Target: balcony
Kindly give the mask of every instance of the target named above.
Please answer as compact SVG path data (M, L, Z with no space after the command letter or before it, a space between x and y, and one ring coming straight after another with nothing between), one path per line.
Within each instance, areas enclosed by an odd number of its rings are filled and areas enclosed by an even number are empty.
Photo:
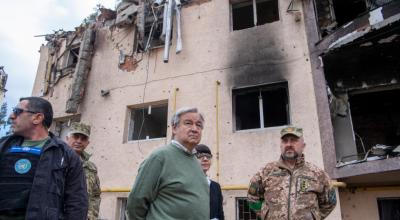
M388 146L394 148L400 145L400 94L400 37L400 1L392 1L387 4L365 13L344 24L325 36L316 46L322 52L321 57L328 90L328 97L335 144L336 164L331 172L332 177L345 182L351 186L400 185L400 154L385 156L375 156L372 152L381 146Z

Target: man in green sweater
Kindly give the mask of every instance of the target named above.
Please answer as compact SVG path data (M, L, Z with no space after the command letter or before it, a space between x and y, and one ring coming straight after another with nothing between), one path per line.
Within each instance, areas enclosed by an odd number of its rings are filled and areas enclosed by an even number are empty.
M204 121L203 117L196 108L181 108L173 116L171 121L172 133L172 140L170 144L159 148L152 152L148 158L144 160L140 166L133 188L128 198L127 213L130 220L204 220L209 219L209 189L207 181L200 166L194 154L196 145L200 142Z

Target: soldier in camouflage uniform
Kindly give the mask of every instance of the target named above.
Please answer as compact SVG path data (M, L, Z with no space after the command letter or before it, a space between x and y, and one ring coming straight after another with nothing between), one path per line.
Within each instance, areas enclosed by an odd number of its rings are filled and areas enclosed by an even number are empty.
M281 130L281 157L279 161L269 163L251 178L248 194L248 198L251 208L256 210L256 211L261 220L269 219L280 220L286 219L295 220L318 220L326 218L334 208L336 204L336 195L334 190L330 185L330 180L327 174L322 170L311 163L305 162L303 152L305 146L302 129L297 127L287 127Z
M70 130L66 139L69 146L81 157L86 178L87 185L87 189L89 200L89 206L87 220L94 220L98 218L99 209L101 200L100 195L101 194L100 183L97 173L97 167L93 162L89 161L91 155L84 151L89 143L90 130L90 126L82 123L73 122L71 125Z

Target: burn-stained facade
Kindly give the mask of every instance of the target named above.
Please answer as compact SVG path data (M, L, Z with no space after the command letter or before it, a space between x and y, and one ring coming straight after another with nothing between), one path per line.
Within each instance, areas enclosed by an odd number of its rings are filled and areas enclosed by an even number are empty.
M330 171L332 177L342 182L346 183L347 187L339 190L342 219L400 219L399 209L400 205L400 190L399 186L400 164L399 152L400 148L400 106L398 100L400 96L400 52L400 1L358 0L345 1L337 0L327 0L325 1L316 1L315 8L305 9L308 33L307 37L311 54L312 65L320 125L323 147L325 168ZM311 15L313 10L317 16ZM318 27L313 26L314 21Z
M327 170L331 176L353 188L338 191L338 206L327 219L357 219L352 212L356 212L367 220L371 215L364 210L348 209L351 199L360 200L364 196L371 198L371 192L359 192L358 177L362 178L374 173L392 178L389 182L391 187L396 183L395 178L385 172L395 173L400 166L382 165L388 170L367 171L363 167L353 174L348 170L350 166L365 165L372 163L347 164L348 160L343 161L341 168L336 167L340 158L357 153L357 143L353 143L354 150L347 147L352 140L353 131L348 118L354 114L348 106L348 99L352 104L352 95L348 91L362 89L364 80L367 86L397 86L399 64L395 46L398 46L398 35L393 36L386 32L398 22L390 20L391 25L365 32L365 37L379 36L385 43L369 47L357 38L348 42L349 38L343 38L348 32L338 35L340 23L334 13L334 1L235 0L177 0L166 2L161 0L145 1L121 1L116 10L100 8L96 21L82 25L74 31L68 32L62 31L46 36L48 44L40 48L41 57L32 94L45 97L54 105L55 117L51 130L64 139L72 121L80 121L92 125L91 143L88 148L98 168L103 192L99 219L124 219L125 200L133 184L139 165L152 150L169 142L171 138L170 117L177 108L196 105L204 114L206 120L202 143L210 146L215 156L211 170L211 178L219 182L223 188L225 219L255 219L255 215L249 212L245 199L250 177L266 163L279 158L279 132L284 125L295 125L303 127L307 146L305 151L306 159ZM360 122L369 119L368 112L362 110L366 103L360 95L357 115ZM396 98L396 92L379 96L374 99L387 103L382 97ZM393 187L383 191L392 197L400 196ZM343 103L336 105L336 114L329 111L331 103ZM390 158L376 162L394 163L399 158ZM363 66L361 57L375 68ZM378 210L377 204L363 207ZM393 18L385 13L383 22ZM392 138L393 142L375 144L391 145L397 138ZM382 67L385 74L377 71ZM358 14L349 21L359 18ZM393 101L389 108L395 108ZM394 117L399 114L392 110ZM368 71L358 71L361 67Z

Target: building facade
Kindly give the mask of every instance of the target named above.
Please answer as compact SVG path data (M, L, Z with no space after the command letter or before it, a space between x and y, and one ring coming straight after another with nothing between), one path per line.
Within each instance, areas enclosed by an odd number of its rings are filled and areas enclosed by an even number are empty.
M2 66L0 66L0 105L3 105L5 94L5 93L7 90L5 89L7 81L8 76L6 72L4 71L4 67Z
M91 142L88 149L98 167L102 191L100 219L123 219L127 196L133 184L139 165L148 154L156 148L170 142L171 136L170 118L176 109L186 106L196 106L206 117L202 143L210 146L214 154L210 176L222 185L226 219L256 219L246 204L247 185L252 175L268 162L279 159L279 132L284 125L303 126L307 146L305 150L306 159L324 169L347 188L338 189L338 206L327 219L378 219L381 214L392 210L396 203L386 203L388 198L398 202L400 192L398 188L399 158L389 156L381 160L352 162L355 158L343 160L347 156L359 154L351 121L353 114L347 107L349 101L340 97L356 95L347 91L365 89L352 84L356 71L364 67L365 61L356 61L362 54L369 58L366 63L373 63L372 55L382 48L374 48L367 55L357 37L350 41L337 41L352 32L342 31L347 22L358 23L359 14L349 18L335 16L340 1L282 0L186 0L170 15L164 13L162 1L122 1L115 11L101 8L96 20L83 25L70 32L59 32L46 36L48 43L40 48L41 56L32 95L45 97L53 104L55 117L51 130L64 139L71 121L79 121L92 125ZM391 21L389 26L381 30L368 32L367 36L381 36L393 27L395 31L383 37L386 57L391 57L387 64L381 60L375 70L390 64L395 66L386 68L387 76L372 87L387 86L392 87L391 99L398 96L399 55L394 52L398 46L398 10L392 8L398 1L374 7L384 13L374 25ZM163 21L172 20L172 37L164 33ZM379 142L374 144L398 145L395 131L390 143ZM371 117L364 111L358 121ZM345 103L336 105L339 110L331 112L333 103ZM334 117L340 109L344 109L345 115ZM371 70L372 79L381 74ZM368 77L359 80L370 85ZM398 121L394 109L390 114ZM371 14L365 7L364 17ZM357 50L347 48L358 44ZM336 88L340 80L344 86ZM370 72L360 71L366 77ZM396 103L389 108L396 108Z

